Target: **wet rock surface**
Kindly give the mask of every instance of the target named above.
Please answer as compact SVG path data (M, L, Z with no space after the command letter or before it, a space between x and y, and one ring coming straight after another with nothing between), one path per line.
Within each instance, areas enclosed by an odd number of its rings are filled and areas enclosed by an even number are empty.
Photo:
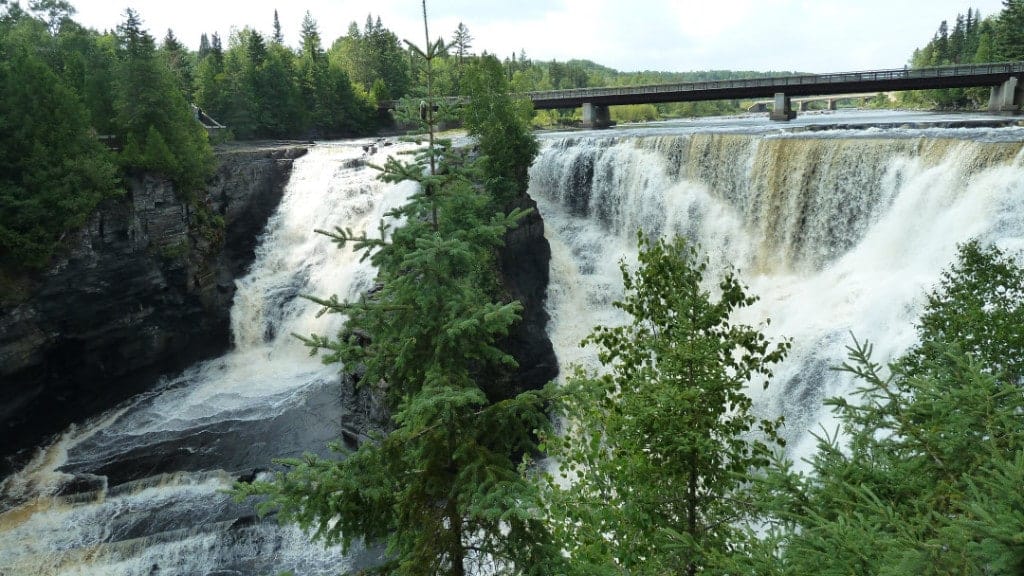
M8 474L31 447L75 421L97 413L153 385L158 378L225 351L230 345L230 311L235 279L245 273L251 263L258 236L280 200L294 160L307 151L302 145L253 149L232 149L219 152L221 163L204 196L205 211L180 198L169 181L149 176L135 176L126 181L126 195L103 203L84 226L67 238L65 251L34 281L29 299L0 305L0 479ZM209 215L219 215L224 221L223 228L211 224Z

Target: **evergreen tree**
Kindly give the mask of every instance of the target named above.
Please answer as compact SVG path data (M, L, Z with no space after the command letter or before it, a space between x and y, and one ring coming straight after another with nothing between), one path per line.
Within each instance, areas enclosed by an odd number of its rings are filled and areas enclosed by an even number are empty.
M194 75L191 57L187 48L177 39L172 30L168 29L161 47L161 51L177 81L178 87L188 102L192 100Z
M328 125L330 116L334 111L326 106L328 61L322 48L317 23L308 10L304 16L300 33L301 43L299 60L297 64L300 88L305 108L310 113L314 127L322 129Z
M273 23L273 29L272 42L279 45L283 45L284 41L283 35L281 27L277 10L275 8L274 12Z
M221 38L217 32L214 32L211 38L211 55L218 60L219 64L222 65L223 63L223 50Z
M330 50L330 57L333 63L344 70L353 83L361 85L368 93L379 79L383 83L384 92L379 96L383 99L397 99L407 94L410 87L410 69L407 53L402 47L397 36L391 31L384 27L378 16L375 21L372 15L368 15L362 32L355 22L351 23L347 34L335 41Z
M70 20L77 11L70 3L64 0L29 0L29 7L31 11L43 14L52 34L57 34L62 24Z
M967 38L967 33L965 20L963 15L958 14L951 34L949 38L949 50L951 63L958 64L965 61L965 54Z
M211 47L208 35L206 33L202 33L201 35L199 47L197 53L197 58L200 62L206 58L211 51Z
M82 225L99 202L120 192L116 167L112 156L95 137L89 124L89 113L72 89L65 85L39 55L36 31L46 34L42 23L26 17L0 22L0 101L4 110L0 115L0 271L21 268L39 268L45 266L68 230Z
M1024 59L1024 0L1004 0L1003 9L996 21L995 55L998 60L1007 61Z
M203 127L196 121L165 60L158 57L153 37L142 28L142 20L135 11L128 9L125 13L125 20L117 29L119 45L114 96L115 126L125 142L121 160L125 167L158 170L177 184L179 191L187 196L202 188L214 168L214 158ZM158 140L150 140L154 133L160 136Z
M238 495L259 494L270 496L261 509L277 508L280 518L295 521L324 541L348 544L357 538L388 541L388 561L378 572L403 575L466 574L475 564L497 566L502 573L551 574L559 560L536 513L534 490L518 470L521 455L535 450L534 430L548 427L542 393L530 392L514 397L489 398L476 378L510 369L515 362L495 344L519 318L519 303L502 300L496 283L495 252L523 212L499 213L463 154L433 136L434 117L427 115L429 143L412 164L389 158L381 177L387 181L414 180L421 186L409 204L392 213L407 224L382 238L355 237L342 229L328 234L340 244L366 249L379 270L380 290L353 303L317 299L329 311L349 314L346 330L335 339L314 335L304 339L315 350L326 351L326 360L366 366L360 383L372 386L384 381L383 398L392 411L392 429L385 437L364 443L342 460L313 457L283 462L288 467L274 482L238 485ZM437 43L418 51L429 63L438 52Z
M259 82L254 96L258 102L260 125L256 132L262 137L281 138L293 137L304 132L309 124L312 113L304 104L301 88L295 77L296 57L293 51L273 41L268 48L265 60L258 72Z
M464 64L466 58L470 57L473 39L464 23L460 22L453 34L451 45L455 51L455 55L458 60L460 66Z
M460 22L453 34L451 45L454 50L457 65L452 94L459 94L461 90L463 71L467 58L471 55L472 41L473 39L464 23Z
M950 51L948 25L947 21L943 20L940 25L935 37L935 45L933 61L932 65L942 65L950 63Z
M463 109L463 118L468 129L479 136L479 142L491 152L483 162L484 173L495 196L507 202L525 194L528 177L527 171L537 151L537 143L530 133L529 120L532 114L532 104L528 99L512 100L508 95L508 83L505 78L500 64L494 56L485 56L468 68L465 90L469 100Z
M600 375L578 370L566 385L568 394L562 407L567 421L564 435L548 440L568 487L552 481L547 508L574 567L580 574L726 574L747 537L741 527L757 513L745 491L750 475L769 465L773 448L783 443L776 433L782 419L757 422L745 388L771 376L771 367L784 358L790 343L771 344L757 328L733 323L732 314L755 301L730 271L720 281L717 301L704 287L707 263L679 237L670 242L650 240L639 235L639 267L634 273L622 265L626 297L613 305L632 316L626 326L599 327L583 342L597 344L599 359L610 372Z
M780 537L785 543L776 570L786 574L1018 574L1024 565L1024 546L1019 537L1024 521L1024 509L1019 507L1020 480L1024 475L1024 429L1019 425L1024 403L1021 359L1024 355L1024 268L995 248L971 242L961 247L958 260L931 294L917 329L921 342L885 369L871 359L871 345L855 341L850 348L850 361L841 368L858 379L857 401L835 398L828 400L840 422L842 434L821 436L807 476L790 472L769 476L767 493L775 516L785 526Z

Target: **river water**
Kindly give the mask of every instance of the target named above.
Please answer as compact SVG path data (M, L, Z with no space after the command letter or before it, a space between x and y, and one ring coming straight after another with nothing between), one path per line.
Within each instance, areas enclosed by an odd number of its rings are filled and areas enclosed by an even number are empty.
M915 342L914 324L928 289L954 257L957 244L975 236L1010 250L1024 249L1024 128L962 127L991 117L890 113L839 113L802 116L786 126L755 117L685 121L601 131L541 134L541 152L531 171L530 194L537 200L552 248L549 333L564 371L572 363L594 364L594 353L577 345L593 326L624 321L610 305L622 292L618 261L635 262L635 231L684 236L703 247L713 276L731 265L761 300L741 318L793 343L792 353L765 391L752 387L758 412L786 415L791 456L798 459L812 448L809 431L834 425L820 403L827 396L848 393L852 382L829 369L843 360L852 335L875 342L879 361L897 354ZM236 478L270 466L270 459L320 451L345 427L348 408L340 404L338 366L321 366L290 333L331 333L343 319L335 316L314 317L317 307L299 294L354 296L372 286L373 268L311 231L336 225L372 231L386 210L403 202L413 189L376 182L358 141L319 144L296 163L281 205L269 223L250 274L240 281L232 316L235 350L219 359L199 364L107 413L73 427L0 487L0 575L163 575L334 574L375 560L371 551L342 557L339 550L308 543L298 529L255 518L250 504L234 504L223 492ZM394 149L383 148L372 161L379 164ZM920 123L935 121L958 127L928 128Z

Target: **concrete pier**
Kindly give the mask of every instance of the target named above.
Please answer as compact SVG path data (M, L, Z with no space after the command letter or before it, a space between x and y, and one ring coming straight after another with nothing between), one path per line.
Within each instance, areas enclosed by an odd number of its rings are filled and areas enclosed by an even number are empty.
M769 118L774 121L789 121L796 117L796 113L792 108L791 98L784 93L779 92L774 94L774 106L770 114Z
M1011 114L1020 112L1022 101L1022 91L1020 86L1018 77L1014 76L1009 78L1001 85L992 87L988 111L995 113Z
M610 116L609 106L597 105L586 102L582 104L582 119L584 128L593 129L607 128L613 125Z

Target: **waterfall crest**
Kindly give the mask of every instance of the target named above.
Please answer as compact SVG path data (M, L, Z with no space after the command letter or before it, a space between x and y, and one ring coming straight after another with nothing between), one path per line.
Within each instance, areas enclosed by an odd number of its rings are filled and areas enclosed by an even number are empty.
M549 329L564 375L572 362L595 366L595 354L577 346L596 324L614 324L626 320L609 305L623 294L618 263L636 264L635 231L662 236L682 236L700 245L709 259L710 279L732 266L760 301L745 312L742 321L763 327L769 336L793 338L793 350L764 393L758 385L749 390L763 416L783 414L787 421L785 433L796 461L814 446L808 432L834 426L821 401L826 397L850 392L849 378L830 369L844 362L851 335L874 342L878 360L894 357L915 342L914 327L927 291L953 259L958 244L975 237L1011 251L1024 248L1024 174L1021 129L992 139L947 130L937 137L909 134L905 131L842 137L786 134L692 133L617 136L613 133L548 137L531 171L530 191L543 214L553 255L548 307L552 320Z

